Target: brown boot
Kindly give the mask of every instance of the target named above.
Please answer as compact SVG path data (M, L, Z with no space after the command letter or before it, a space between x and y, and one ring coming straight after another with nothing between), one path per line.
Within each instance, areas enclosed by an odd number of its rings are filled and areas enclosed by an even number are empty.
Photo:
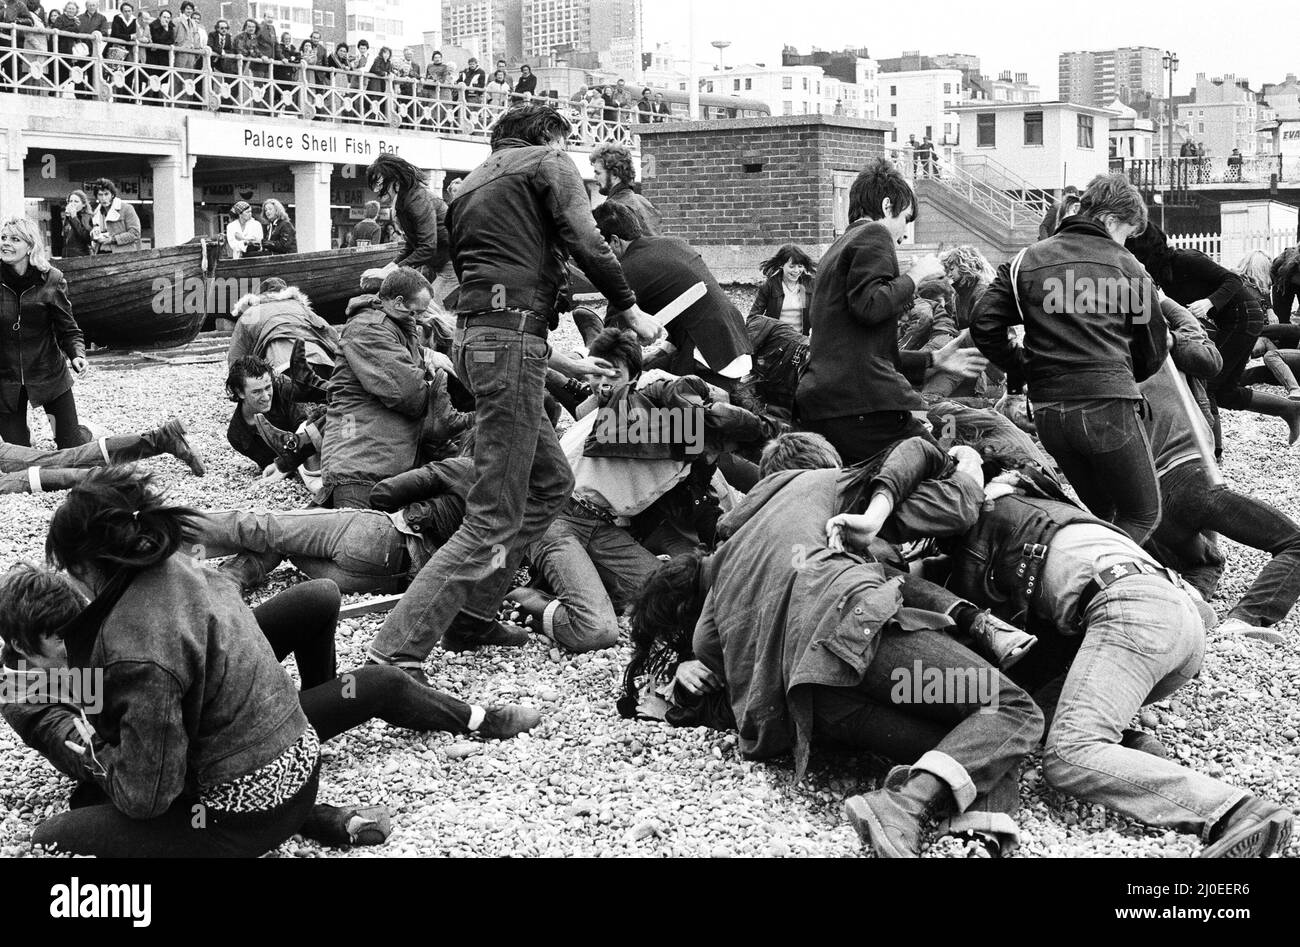
M946 784L932 774L922 771L912 771L899 789L883 789L864 795L851 797L845 801L845 813L864 843L870 845L879 858L914 858L920 856L922 835L927 822L952 806L952 795Z
M980 612L971 626L970 633L977 643L977 653L994 664L1001 670L1007 670L1023 657L1038 642L1036 637L996 617L988 610Z

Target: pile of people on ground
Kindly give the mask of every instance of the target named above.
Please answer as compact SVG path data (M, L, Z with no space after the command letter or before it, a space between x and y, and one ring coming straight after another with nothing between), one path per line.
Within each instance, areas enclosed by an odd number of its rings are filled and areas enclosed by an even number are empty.
M865 750L896 762L877 789L844 800L846 818L878 857L917 857L931 832L959 836L976 855L1001 856L1016 847L1020 769L1038 747L1047 784L1150 825L1197 834L1207 857L1269 856L1288 841L1290 810L1179 763L1134 717L1196 676L1210 630L1272 643L1300 593L1300 526L1266 502L1222 483L1221 409L1276 415L1300 438L1300 399L1253 389L1247 362L1262 347L1286 370L1295 337L1266 331L1266 296L1287 301L1294 260L1232 273L1194 251L1172 250L1123 175L1101 175L1057 211L1051 234L995 269L975 246L917 256L903 272L896 249L919 208L906 178L885 159L870 160L851 188L848 229L817 262L795 244L775 252L747 317L636 187L627 150L611 145L592 157L604 202L595 208L564 146L571 127L553 108L517 106L494 125L491 154L444 204L405 160L385 154L367 170L367 185L391 205L405 235L390 266L364 273L341 330L318 318L296 288L274 284L241 302L229 353L230 444L267 480L300 477L314 503L291 513L177 507L134 460L169 451L204 472L181 424L44 453L24 447L26 402L57 406L84 354L59 275L23 217L0 224L0 389L7 488L71 489L50 522L45 565L20 564L0 580L0 631L10 672L102 671L102 707L6 703L3 714L18 735L76 782L69 809L37 827L32 841L60 852L105 855L259 855L297 833L335 845L379 844L392 828L388 810L317 805L321 743L366 720L505 740L541 722L527 706L473 706L430 686L424 671L437 652L519 647L538 637L573 653L631 644L617 711L625 717L734 730L746 758L792 760L801 780L813 748ZM339 676L332 641L342 592L396 595L363 664ZM1219 626L1209 605L1224 567L1220 536L1272 556ZM286 560L307 579L250 610L243 598ZM547 343L560 318L573 318L584 348L566 353ZM580 285L605 297L605 315L573 303ZM22 310L20 372L9 326ZM278 663L294 653L301 687Z

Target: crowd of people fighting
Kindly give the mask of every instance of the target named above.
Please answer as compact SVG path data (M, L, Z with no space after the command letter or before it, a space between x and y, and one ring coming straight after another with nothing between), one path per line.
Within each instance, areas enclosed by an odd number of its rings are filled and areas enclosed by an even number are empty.
M180 420L137 434L88 439L71 394L86 353L60 276L31 221L11 216L0 225L0 452L6 492L70 490L49 524L45 564L20 564L0 580L0 627L10 674L70 668L103 672L102 707L5 703L4 716L20 737L76 783L69 809L37 827L32 842L63 852L102 855L261 855L297 832L332 845L382 844L393 824L386 808L319 805L320 743L374 717L394 726L505 740L539 725L538 711L518 704L472 705L430 686L425 671L438 652L523 647L536 640L570 652L631 648L616 708L626 718L736 731L745 758L791 758L801 780L813 749L867 751L896 763L874 789L844 799L845 816L876 856L917 857L932 832L959 837L971 854L996 857L1015 849L1021 768L1037 750L1048 786L1149 825L1197 835L1208 857L1269 856L1289 839L1289 809L1181 763L1135 716L1197 676L1210 632L1272 643L1300 594L1300 525L1267 501L1224 483L1221 411L1249 411L1278 419L1276 439L1300 440L1300 333L1291 322L1300 260L1251 254L1235 272L1194 251L1172 248L1125 177L1104 174L1056 202L1042 238L996 268L972 245L914 257L903 271L896 248L919 209L908 179L885 158L868 161L850 189L848 228L819 259L788 243L762 264L760 291L746 316L638 186L629 150L608 143L590 157L603 202L595 207L565 147L572 128L556 109L521 104L493 125L490 156L442 199L408 161L384 154L367 169L367 184L401 229L390 265L363 273L341 329L316 316L303 292L278 280L240 301L228 353L229 445L266 481L300 478L314 500L303 510L198 509L176 505L139 461L166 452L205 472ZM338 674L334 638L342 593L396 595L360 667ZM1220 537L1262 551L1269 560L1220 622L1211 606L1225 563ZM899 695L898 669L989 687ZM244 601L285 561L306 579L251 609ZM52 414L59 450L28 448L27 403ZM583 348L568 352L547 342L562 318L574 320ZM604 297L604 312L573 302L583 292ZM295 654L298 685L279 663Z

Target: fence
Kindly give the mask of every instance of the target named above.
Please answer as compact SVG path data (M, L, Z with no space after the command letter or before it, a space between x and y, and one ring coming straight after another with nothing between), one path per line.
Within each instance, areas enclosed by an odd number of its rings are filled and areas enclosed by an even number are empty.
M484 138L497 118L513 103L535 101L556 106L574 123L570 144L579 147L610 141L631 143L634 112L625 109L577 108L549 97L473 89L414 76L379 75L312 64L216 55L210 49L123 42L54 30L7 25L0 28L0 91L142 105L234 112L271 118L292 118L435 132L454 137Z
M1270 185L1275 175L1278 182L1300 182L1300 157L1277 155L1160 158L1139 159L1115 158L1110 161L1111 170L1124 172L1133 184L1145 192L1164 190L1183 191L1198 185L1243 184Z
M1169 244L1175 248L1197 250L1204 253L1225 267L1234 268L1248 252L1259 249L1271 258L1278 256L1281 252L1297 243L1297 232L1288 229L1264 232L1248 232L1224 234L1207 233L1174 235L1168 237Z

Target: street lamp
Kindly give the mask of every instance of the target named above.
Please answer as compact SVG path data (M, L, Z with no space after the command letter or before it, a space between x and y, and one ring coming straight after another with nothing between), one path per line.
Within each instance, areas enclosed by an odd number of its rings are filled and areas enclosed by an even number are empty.
M1162 65L1168 72L1168 85L1167 118L1168 122L1166 154L1170 170L1169 174L1170 192L1171 197L1174 184L1174 160L1173 147L1175 112L1173 85L1173 77L1178 68L1179 60L1176 52L1165 51L1162 57ZM1168 195L1161 205L1161 226L1163 231L1165 223L1165 207L1168 202Z

